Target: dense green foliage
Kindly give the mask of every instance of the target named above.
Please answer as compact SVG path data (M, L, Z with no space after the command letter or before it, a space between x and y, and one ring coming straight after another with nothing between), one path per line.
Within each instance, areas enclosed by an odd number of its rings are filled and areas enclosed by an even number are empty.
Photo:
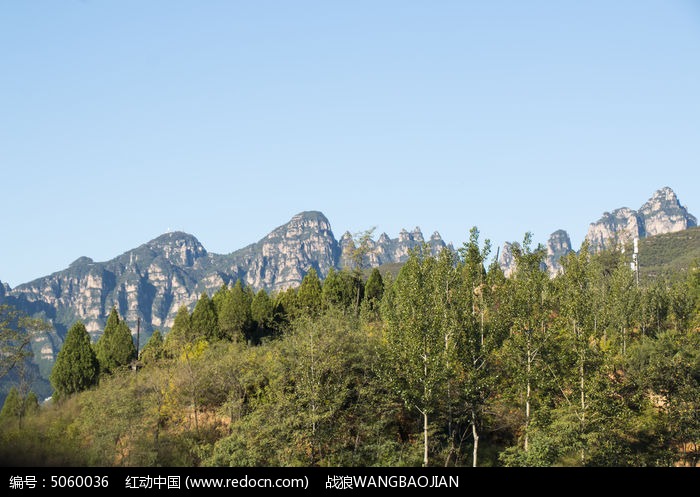
M56 394L59 398L85 390L97 382L99 371L99 363L90 342L88 333L83 323L78 321L69 330L64 343L57 357L56 362L50 376L51 383L55 390Z
M426 247L416 249L395 277L375 271L366 273L366 282L356 267L331 272L324 282L310 269L301 287L272 294L251 291L240 283L220 289L212 298L202 294L192 313L181 307L166 338L155 332L140 354L142 368L135 372L115 368L95 385L97 367L69 383L66 356L88 365L91 350L84 327L78 322L71 330L52 375L63 400L39 407L15 394L0 417L0 460L41 465L232 466L650 466L697 465L700 461L700 268L695 264L679 276L644 278L638 286L629 267L629 253L592 254L585 248L562 259L563 273L550 280L543 263L546 253L542 246L532 247L530 234L514 245L515 273L507 279L497 264L486 265L490 247L475 228L458 253L444 251L435 258Z
M136 350L131 333L131 331L124 321L119 319L116 308L112 308L105 327L103 333L95 344L95 352L102 372L108 373L113 371L120 367L127 366L130 362L136 358Z

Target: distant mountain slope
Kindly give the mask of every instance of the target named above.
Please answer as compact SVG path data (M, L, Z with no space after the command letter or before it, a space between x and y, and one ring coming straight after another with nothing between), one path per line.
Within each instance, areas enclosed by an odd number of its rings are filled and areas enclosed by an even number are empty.
M41 317L52 323L53 329L37 337L32 344L35 359L43 376L47 378L69 326L81 319L95 341L101 333L111 309L114 305L135 334L139 323L139 338L142 346L156 328L166 331L171 327L178 309L184 305L191 310L203 291L211 295L223 285L230 285L239 280L256 291L262 288L274 292L299 285L308 271L313 267L323 279L331 268L341 268L347 260L342 255L343 247L352 242L352 235L344 235L342 244L337 241L327 218L319 211L306 211L298 214L257 242L228 254L210 254L193 235L182 232L166 233L109 261L97 262L88 257L79 257L68 268L10 289L7 285L0 285L0 302L8 302L31 315ZM371 244L366 262L374 266L380 263L399 263L406 260L409 250L423 241L423 234L416 228L411 234L403 230L395 240L384 234ZM436 231L428 242L436 253L445 245Z

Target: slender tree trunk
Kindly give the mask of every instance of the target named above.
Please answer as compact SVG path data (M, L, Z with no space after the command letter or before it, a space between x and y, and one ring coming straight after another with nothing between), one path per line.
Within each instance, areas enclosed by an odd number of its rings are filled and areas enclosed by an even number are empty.
M474 442L473 449L473 467L477 467L477 462L479 437L477 429L476 416L475 410L472 408L471 412L472 414L472 430Z
M525 415L525 430L524 449L526 453L529 449L529 437L530 415L531 382L530 376L531 374L531 354L529 338L528 336L527 349L527 364L526 371L527 377L526 392Z
M580 331L574 323L574 325L580 346L581 348L579 354L579 376L580 398L581 405L580 426L581 435L583 435L585 427L585 411L586 407L585 400L585 344L582 337L580 335ZM585 463L585 450L582 446L581 453L581 463Z
M316 455L316 408L317 410L316 401L316 393L315 370L314 338L312 329L310 335L310 354L311 362L310 366L311 386L311 399L310 406L311 428L311 461L312 467L315 463Z
M424 420L424 467L428 467L429 462L428 455L428 417L427 412L424 412L424 416L423 414Z

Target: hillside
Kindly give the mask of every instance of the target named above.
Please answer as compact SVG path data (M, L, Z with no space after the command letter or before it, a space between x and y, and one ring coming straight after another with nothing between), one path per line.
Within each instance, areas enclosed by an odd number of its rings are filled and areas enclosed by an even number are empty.
M700 261L700 227L693 227L682 231L657 235L639 240L640 276L645 277L653 277L664 274L685 273L696 261Z

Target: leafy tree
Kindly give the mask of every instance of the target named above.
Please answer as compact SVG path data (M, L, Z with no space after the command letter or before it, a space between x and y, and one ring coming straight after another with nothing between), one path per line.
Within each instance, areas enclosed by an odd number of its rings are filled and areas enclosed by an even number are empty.
M211 340L217 337L219 329L217 314L213 301L209 298L206 292L202 292L195 306L190 318L190 327L194 338L202 337L207 340Z
M533 400L535 387L548 373L547 368L551 366L546 361L546 348L550 345L551 331L548 327L547 319L550 308L547 301L549 278L544 265L546 254L545 248L540 244L533 252L531 248L531 233L527 233L521 245L513 244L516 267L514 274L509 283L509 297L505 311L509 314L511 322L510 334L501 351L501 355L509 366L506 372L506 386L516 387L520 398L524 400L523 450L527 453L530 449L530 432L533 413Z
M573 384L565 387L577 392L578 402L568 402L561 414L569 420L566 427L571 429L571 447L579 447L580 464L586 464L586 449L585 440L589 422L590 408L588 397L589 386L587 382L592 376L599 363L599 348L591 345L600 339L597 329L598 313L602 313L598 291L599 283L594 259L589 250L588 245L586 241L578 254L572 252L561 259L563 273L557 278L559 305L559 312L562 319L562 330L561 339L568 341L570 351L574 354L573 367L570 371Z
M69 330L64 343L57 357L50 376L51 383L58 397L61 398L84 390L92 386L96 383L99 373L99 364L90 342L89 335L83 323L79 320Z
M491 355L500 344L500 336L488 332L486 320L488 299L487 295L489 290L486 284L487 275L484 263L490 251L490 240L485 240L482 248L479 241L479 230L474 226L470 231L470 238L459 251L459 263L456 269L459 279L450 305L455 309L456 326L459 331L456 336L458 351L456 356L461 376L460 386L463 397L464 413L471 428L473 441L472 464L475 468L478 464L478 454L480 434L484 424L484 409L493 389L493 367ZM444 261L442 265L452 264L448 251L442 251L440 256Z
M407 261L401 269L394 283L382 302L382 311L386 324L385 330L387 378L391 388L403 401L407 408L416 410L422 418L423 432L423 466L429 466L429 435L431 431L430 423L432 415L436 413L445 395L446 381L450 374L446 365L445 340L443 332L436 324L436 313L431 301L431 296L423 289L431 287L431 274L435 266L435 259L429 255L427 247L420 247L411 251Z
M50 329L50 325L46 322L40 319L30 318L12 306L7 304L0 304L0 379L4 378L13 368L27 358L31 356L30 344L32 335L38 332Z
M364 288L362 284L362 271L368 264L367 258L371 250L372 241L372 237L376 227L373 227L369 229L355 234L350 242L345 248L345 256L348 267L354 276L355 286L355 300L354 305L356 314L359 313L360 305Z

